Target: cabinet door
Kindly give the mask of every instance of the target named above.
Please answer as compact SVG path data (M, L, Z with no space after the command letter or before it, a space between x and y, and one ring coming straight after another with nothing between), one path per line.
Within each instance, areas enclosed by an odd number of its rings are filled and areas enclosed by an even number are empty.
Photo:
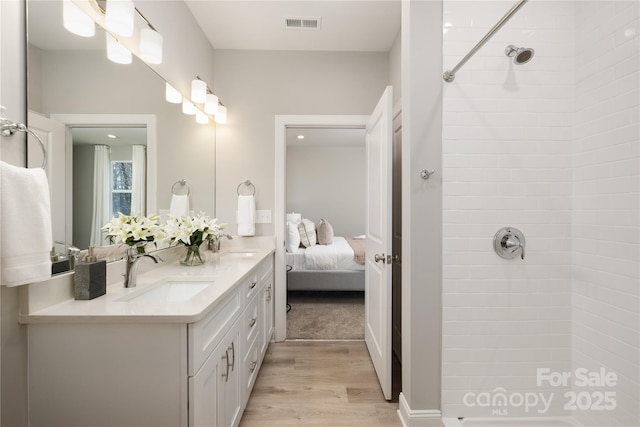
M241 322L237 321L227 334L225 340L227 344L226 350L229 369L227 374L219 377L222 393L219 397L223 403L223 413L219 414L218 421L219 427L234 427L238 426L242 414L241 411L242 402L241 397L242 392L241 385L241 372L242 358L240 333L241 327ZM222 420L219 416L222 415Z
M239 330L239 321L234 324L194 377L189 377L189 427L233 427L238 425L240 420L240 373Z

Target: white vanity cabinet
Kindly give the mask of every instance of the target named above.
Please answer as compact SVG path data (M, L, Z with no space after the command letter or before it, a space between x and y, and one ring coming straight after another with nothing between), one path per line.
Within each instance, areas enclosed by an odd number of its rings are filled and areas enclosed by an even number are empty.
M30 421L32 427L65 427L94 425L120 427L237 427L248 400L273 329L272 283L273 257L272 253L231 284L220 300L211 301L215 306L195 322L175 321L166 315L156 320L128 318L122 315L109 319L88 316L45 321L35 316L28 322Z

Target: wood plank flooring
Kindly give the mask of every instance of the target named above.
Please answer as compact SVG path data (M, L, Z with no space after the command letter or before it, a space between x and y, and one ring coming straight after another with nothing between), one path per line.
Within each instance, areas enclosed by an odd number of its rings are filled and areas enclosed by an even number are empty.
M280 343L271 343L250 398L240 423L240 427L269 427L292 426L350 427L363 426L394 427L402 425L397 415L398 402L386 402L383 396L364 341L287 341Z

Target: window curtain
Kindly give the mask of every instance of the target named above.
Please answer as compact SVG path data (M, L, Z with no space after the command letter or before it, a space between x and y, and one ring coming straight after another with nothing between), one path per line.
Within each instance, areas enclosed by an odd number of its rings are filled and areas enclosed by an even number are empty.
M132 145L132 184L131 207L131 214L141 214L146 215L146 146L142 145Z
M105 234L102 228L111 218L110 204L110 147L105 145L96 145L94 148L94 172L93 195L93 208L90 245L95 246L102 246L106 244L105 238Z

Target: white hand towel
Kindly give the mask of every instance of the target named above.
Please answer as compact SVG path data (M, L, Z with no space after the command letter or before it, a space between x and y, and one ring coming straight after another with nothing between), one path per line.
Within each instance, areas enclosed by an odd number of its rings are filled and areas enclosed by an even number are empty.
M179 195L173 194L171 200L170 206L169 213L170 214L177 217L188 216L189 214L189 202L188 195Z
M49 187L45 171L40 168L29 169L14 166L0 161L0 223L1 257L0 261L1 271L0 284L8 286L17 286L46 280L51 277L51 262L50 253L52 246L52 229Z
M256 209L254 196L248 196L238 195L238 202L237 219L238 223L238 236L255 236L255 223Z

